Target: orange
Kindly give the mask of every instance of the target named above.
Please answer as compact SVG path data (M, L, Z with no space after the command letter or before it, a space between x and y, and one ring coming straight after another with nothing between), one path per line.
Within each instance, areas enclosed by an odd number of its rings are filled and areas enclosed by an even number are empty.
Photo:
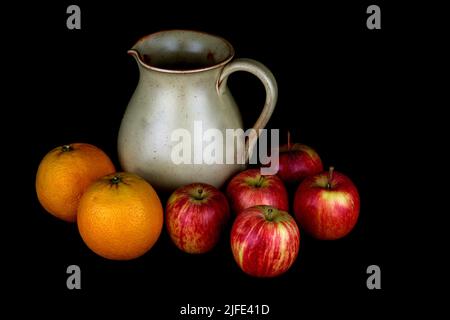
M159 237L163 224L163 209L159 198L152 186L142 178L132 173L116 173L102 178L91 185L81 198L77 220L79 231L83 240L90 249L102 257L115 260L127 260L137 258L149 250L155 243Z
M39 165L36 177L36 190L39 201L46 210L53 215L63 220L70 222L75 222L79 201L83 193L92 182L105 175L115 172L115 168L109 157L101 150L93 145L82 143L75 143L58 147L50 151L42 160Z

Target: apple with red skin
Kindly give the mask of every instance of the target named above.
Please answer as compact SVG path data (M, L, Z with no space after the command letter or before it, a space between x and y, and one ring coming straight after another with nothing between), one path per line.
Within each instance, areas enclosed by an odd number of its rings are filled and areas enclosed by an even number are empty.
M172 193L168 200L166 207L166 225L169 235L176 246L184 252L198 254L210 251L217 243L224 227L227 223L230 217L230 212L228 203L225 195L216 188L210 185L202 183L194 183L179 188Z
M234 221L231 233L231 244L232 252L236 262L243 271L251 276L260 277L274 277L280 275L288 270L297 258L300 244L300 233L294 218L286 212L270 206L265 206L261 205L248 208L241 212Z
M305 231L316 239L325 240L333 240L341 238L347 235L354 227L358 219L360 207L360 198L356 187L348 177L341 173L335 171L331 166L329 172L325 172L312 176L306 178L299 186L294 197L294 213L299 224Z
M248 169L237 174L229 183L226 190L227 195L230 201L233 212L237 215L245 209L257 205L269 205L282 210L287 211L289 207L288 196L286 188L280 178L275 175L262 175L259 169Z
M279 149L279 167L277 175L286 183L294 183L302 181L306 177L317 174L323 171L323 164L317 152L308 146L297 143L291 144L290 139L290 134L288 131L288 142L286 145L282 145Z

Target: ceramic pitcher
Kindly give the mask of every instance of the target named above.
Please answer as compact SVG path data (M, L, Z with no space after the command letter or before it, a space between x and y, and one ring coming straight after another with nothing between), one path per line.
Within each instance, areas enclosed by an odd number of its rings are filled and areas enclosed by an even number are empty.
M245 163L226 163L225 157L230 148L237 154L244 153L246 158L257 141L259 130L265 127L275 107L277 98L277 84L273 75L262 63L249 59L234 59L234 49L226 39L200 32L183 30L169 30L142 37L128 52L137 62L140 73L138 85L130 100L121 123L118 139L118 147L119 159L123 169L142 176L158 189L168 191L193 182L204 182L220 188L231 175L245 168ZM226 129L242 129L243 124L239 110L227 86L227 79L230 74L237 71L246 71L252 73L262 81L266 91L266 99L262 112L254 126L256 133L251 134L244 145L240 144L225 145L224 139L223 162L206 163L199 157L208 143L203 133L210 129L218 129L226 137ZM190 150L183 150L185 159L191 154L192 161L174 161L174 148L180 145L182 139L174 140L174 133L190 133L190 138L183 139L184 145L189 145ZM242 147L246 150L236 150Z

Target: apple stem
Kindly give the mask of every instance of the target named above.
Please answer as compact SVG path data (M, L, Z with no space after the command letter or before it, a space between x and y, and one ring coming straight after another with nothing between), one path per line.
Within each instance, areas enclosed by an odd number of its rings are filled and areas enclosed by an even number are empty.
M195 195L193 195L196 200L202 200L204 199L203 194L203 190L202 188L198 188L197 190L197 194Z
M328 175L328 179L327 188L330 189L331 189L332 185L331 187L331 182L333 178L333 174L334 168L335 167L331 166L330 165Z
M259 178L257 185L257 187L261 187L264 179L262 175L260 175Z
M289 130L287 133L287 143L288 151L290 150L291 146L291 135Z
M272 221L273 217L273 210L274 209L270 208L268 210L267 208L266 215L266 219L270 221Z

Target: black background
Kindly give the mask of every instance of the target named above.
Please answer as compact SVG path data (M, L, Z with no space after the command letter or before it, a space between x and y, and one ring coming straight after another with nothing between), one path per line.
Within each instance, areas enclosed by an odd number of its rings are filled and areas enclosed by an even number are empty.
M382 30L366 29L366 8L370 3L351 4L333 3L299 4L297 8L282 4L207 3L202 5L127 1L94 5L80 0L82 30L67 30L66 23L68 2L37 7L35 28L28 31L32 35L26 61L37 61L29 71L30 94L34 103L29 112L32 131L28 141L30 165L29 175L30 205L26 219L25 248L21 254L22 264L32 266L33 274L21 288L24 292L37 291L36 297L50 297L67 301L92 302L108 296L120 301L117 306L151 310L151 314L165 314L168 319L177 318L181 306L189 304L220 307L226 304L269 304L272 319L288 315L301 315L306 309L320 316L357 314L356 305L375 312L386 309L395 293L391 202L394 192L385 182L396 162L384 155L396 147L398 137L392 134L392 127L397 118L395 93L402 68L400 50L406 30L394 22L399 11L381 2ZM279 101L268 127L281 129L282 143L289 129L294 140L312 146L320 155L326 167L332 165L352 179L359 189L362 203L359 223L347 238L331 242L319 242L302 233L299 257L288 273L275 279L254 279L242 273L233 260L227 233L213 251L200 257L183 254L172 244L165 230L153 249L139 259L125 262L108 261L92 253L83 243L75 225L57 220L42 209L35 196L34 181L39 162L46 153L56 146L73 142L87 142L102 148L118 167L116 143L121 118L138 81L138 71L135 61L125 53L141 36L157 31L175 28L201 30L222 36L233 44L237 57L248 57L262 62L274 73L279 85ZM240 107L246 128L250 127L258 117L264 100L264 88L253 76L240 72L230 77L229 86ZM69 291L66 287L66 267L72 264L80 265L82 272L82 290ZM382 290L368 290L366 268L372 264L380 265L382 272ZM135 296L145 304L133 304Z

